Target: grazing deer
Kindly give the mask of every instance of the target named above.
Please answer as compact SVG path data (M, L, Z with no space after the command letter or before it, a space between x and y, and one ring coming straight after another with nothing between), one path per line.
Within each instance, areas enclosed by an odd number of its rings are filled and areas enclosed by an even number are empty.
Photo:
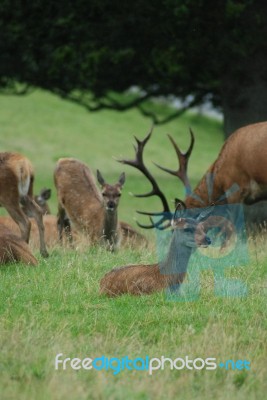
M76 230L84 233L90 237L92 243L103 242L110 250L114 250L119 246L121 236L120 227L118 223L118 207L122 189L125 179L125 174L122 173L117 183L113 185L107 184L99 171L97 171L97 177L102 189L101 193L96 184L95 179L91 171L84 163L72 158L63 158L58 161L54 173L55 185L57 190L59 206L59 235L61 240L63 231L71 235L69 219Z
M182 153L171 136L169 138L176 152L179 162L179 167L176 171L157 166L163 170L179 178L185 185L187 195L184 204L184 208L191 209L208 208L212 205L217 205L241 203L249 205L267 198L267 175L265 169L267 150L267 122L263 122L246 126L233 133L224 144L216 161L212 164L193 192L187 176L187 164L194 145L194 137L191 130L191 143L186 153ZM150 265L132 265L112 270L103 277L100 283L100 292L110 295L116 295L124 293L139 294L150 293L168 286L172 282L182 283L185 275L178 266L175 274L167 274L161 273L159 264ZM121 160L122 163L127 164L139 169L149 180L152 184L153 188L151 192L143 196L157 195L161 198L163 205L163 212L158 214L161 218L158 223L153 223L149 226L142 226L148 228L165 228L163 224L168 218L169 208L165 197L158 187L154 179L143 163L143 148L151 136L152 130L142 142L136 138L138 146L135 160ZM174 235L170 245L170 249L176 245L178 258L181 250L181 242L177 242ZM178 218L183 238L186 231L187 219ZM206 213L202 225L209 227L210 223ZM164 265L166 270L172 270L171 266ZM152 216L156 213L141 213ZM202 220L200 212L198 219ZM167 226L171 225L167 221ZM184 263L183 267L188 265ZM219 222L215 220L215 224Z
M0 264L15 262L20 262L24 263L28 265L37 265L38 263L36 259L32 254L27 243L20 237L16 235L5 226L1 224L0 227Z
M33 168L29 160L21 154L15 153L5 152L0 154L0 203L7 211L20 228L22 239L28 243L30 234L31 225L28 216L21 209L20 204L34 217L38 226L40 241L40 252L43 257L48 257L44 237L44 228L42 218L42 211L33 199L33 185L34 177Z

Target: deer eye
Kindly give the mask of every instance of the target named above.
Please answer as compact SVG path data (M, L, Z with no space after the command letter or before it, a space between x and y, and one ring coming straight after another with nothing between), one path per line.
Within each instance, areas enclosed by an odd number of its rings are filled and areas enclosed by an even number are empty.
M105 197L108 195L106 193L102 193L102 196Z
M118 192L117 197L121 197L121 193L119 193Z

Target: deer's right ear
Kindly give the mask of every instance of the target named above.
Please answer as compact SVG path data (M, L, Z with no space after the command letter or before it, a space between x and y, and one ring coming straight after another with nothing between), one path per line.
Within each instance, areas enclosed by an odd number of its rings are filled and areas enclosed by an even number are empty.
M181 210L185 210L186 208L186 207L185 203L181 200L177 198L175 198L174 201L175 207L175 211L179 209Z
M124 171L120 176L118 182L120 186L123 186L125 182L126 178Z
M100 185L103 186L105 185L105 181L102 175L98 169L97 171L97 179Z
M50 199L51 195L51 189L44 188L41 192L41 197L45 200L46 200Z

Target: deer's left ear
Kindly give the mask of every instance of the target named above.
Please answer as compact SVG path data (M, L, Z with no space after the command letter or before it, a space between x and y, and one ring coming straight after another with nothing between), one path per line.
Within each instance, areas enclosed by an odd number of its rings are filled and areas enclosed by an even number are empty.
M120 176L118 182L119 185L122 186L124 185L126 177L124 171Z
M45 200L46 200L50 199L51 195L51 189L44 188L41 192L41 197Z
M105 185L105 181L102 175L98 169L97 171L97 179L100 185L103 186Z
M181 209L179 210L185 210L186 208L186 207L185 203L181 200L177 198L175 198L174 201L175 206L175 210Z

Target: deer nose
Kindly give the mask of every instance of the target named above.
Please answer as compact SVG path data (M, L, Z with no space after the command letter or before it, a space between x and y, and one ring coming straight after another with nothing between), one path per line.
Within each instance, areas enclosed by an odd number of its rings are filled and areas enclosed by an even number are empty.
M107 203L107 209L112 210L116 209L115 208L115 202L111 200L110 199Z

